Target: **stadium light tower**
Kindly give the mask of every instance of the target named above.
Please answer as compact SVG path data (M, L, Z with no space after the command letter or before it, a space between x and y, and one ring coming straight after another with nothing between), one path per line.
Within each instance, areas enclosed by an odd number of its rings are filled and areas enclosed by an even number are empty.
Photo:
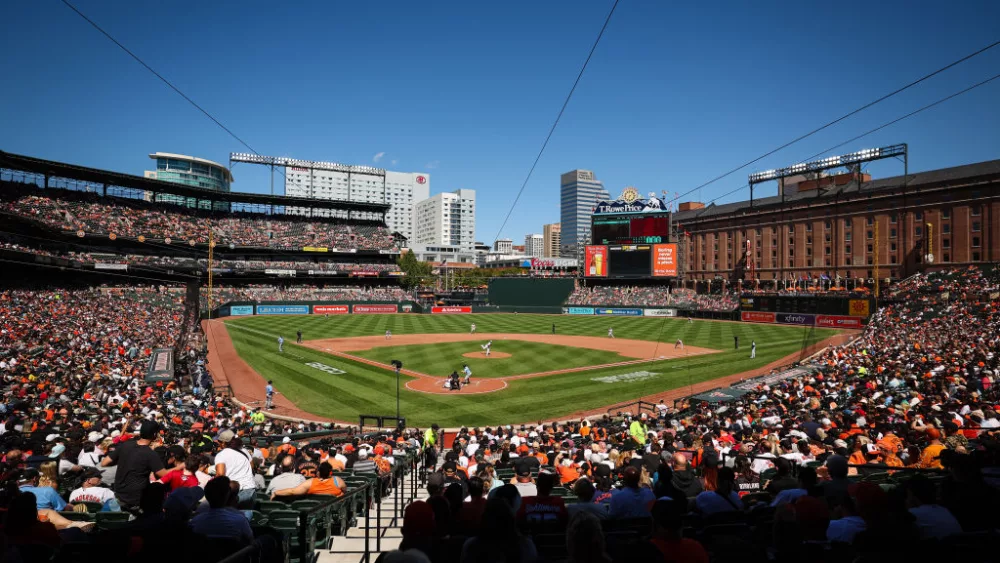
M750 207L753 208L753 192L755 184L775 180L779 181L779 193L784 203L784 178L797 175L837 168L845 167L856 164L884 159L902 157L904 164L904 185L908 170L908 149L906 143L883 147L866 149L852 153L822 159L805 163L799 163L783 168L750 173L748 179L750 190Z

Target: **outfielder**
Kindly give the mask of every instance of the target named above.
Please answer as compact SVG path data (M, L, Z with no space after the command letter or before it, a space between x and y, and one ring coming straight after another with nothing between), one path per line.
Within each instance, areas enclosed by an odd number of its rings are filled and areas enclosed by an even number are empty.
M751 341L751 353L750 357L751 359L755 359L756 355L756 345L755 341Z
M279 353L283 353L283 348L284 338L279 335L277 339L278 345L278 349Z
M475 334L477 329L477 327L475 323L472 323L470 327L470 334Z
M609 327L608 332L608 337L611 338L615 338L613 331L613 330L614 329Z

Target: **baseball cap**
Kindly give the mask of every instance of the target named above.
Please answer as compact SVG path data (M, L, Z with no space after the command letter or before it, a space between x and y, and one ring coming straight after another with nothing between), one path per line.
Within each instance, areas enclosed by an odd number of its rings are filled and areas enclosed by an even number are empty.
M227 443L233 440L235 436L234 432L230 430L225 430L219 434L217 441L221 443Z
M103 476L102 472L95 467L85 467L82 473L82 478L85 480L92 478L102 478Z
M289 436L285 436L282 440L282 444L286 444L291 442L291 438Z
M94 443L100 442L104 437L103 433L93 431L88 434L88 441Z
M160 429L159 424L153 421L143 421L141 425L139 434L141 439L150 439L154 438Z
M516 475L519 477L527 477L531 475L531 471L527 464L522 463L516 466Z
M368 450L363 448L359 449L357 457L361 460L367 459L368 455Z
M457 464L454 462L448 461L450 462L445 462L442 466L442 471L445 473L454 473L457 469Z
M39 477L40 475L38 470L33 468L29 468L24 470L18 480L18 483L25 483L30 482Z

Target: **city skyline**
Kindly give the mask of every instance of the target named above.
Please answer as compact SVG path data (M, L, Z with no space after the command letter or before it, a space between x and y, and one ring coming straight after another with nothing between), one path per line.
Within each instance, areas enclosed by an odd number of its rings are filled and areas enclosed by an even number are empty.
M293 10L274 13L180 0L171 9L199 13L198 19L160 18L150 27L151 6L140 2L81 0L78 8L257 152L432 174L435 192L474 187L480 209L475 238L491 244L496 237L520 237L556 220L560 194L554 178L570 169L594 170L612 195L631 184L643 192L691 193L682 200L723 203L746 200L747 173L792 165L819 153L826 156L902 142L909 143L911 173L989 160L1000 144L999 80L836 149L826 150L994 75L1000 49L992 49L746 167L737 167L993 42L1000 5L983 0L914 7L899 0L831 5L723 3L719 6L624 3L619 6L513 212L514 199L611 6L611 1L565 5L515 2L495 6L441 2L429 7L403 3L334 5L306 0ZM153 151L179 153L224 163L229 152L251 152L69 9L57 3L13 3L6 12L8 52L0 64L9 80L0 116L6 127L2 150L141 176ZM827 69L825 82L797 71L828 60L865 62L848 87L832 87L845 72ZM850 26L854 41L829 41L801 22L842 22L843 13L865 13ZM269 170L237 166L234 189L251 193L269 192ZM901 173L894 162L884 162L867 168L876 180ZM882 62L870 54L891 51L907 55ZM333 66L354 69L348 75L320 70ZM759 193L774 195L774 185L762 185ZM263 66L279 69L273 76L259 72ZM735 168L733 175L709 182Z

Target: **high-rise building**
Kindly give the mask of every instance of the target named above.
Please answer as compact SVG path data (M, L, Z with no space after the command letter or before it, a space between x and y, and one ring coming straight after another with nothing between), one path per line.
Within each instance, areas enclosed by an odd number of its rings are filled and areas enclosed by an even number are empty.
M494 244L494 252L501 255L508 255L512 254L513 250L513 243L512 239L497 239Z
M528 234L525 238L525 255L532 257L544 257L544 240L543 235L537 234Z
M414 235L413 229L415 203L429 198L430 178L426 173L395 172L366 166L348 166L334 163L302 161L304 167L286 166L285 196L387 204L391 206L385 217L386 223L390 230L402 234L412 243ZM287 208L287 213L308 214L311 210L304 208ZM318 210L312 214L320 214Z
M449 245L470 249L474 246L475 226L475 190L461 189L452 192L440 193L416 203L413 230L414 234L413 243L423 245Z
M561 227L562 231L561 250L561 256L574 257L589 240L589 235L591 216L598 202L611 199L608 193L604 188L602 182L596 180L593 171L577 169L561 175Z
M556 258L561 256L561 223L547 224L543 226L543 242L544 252L543 257L550 258Z
M224 165L208 160L186 155L156 152L148 155L156 162L156 170L145 171L143 177L222 192L229 192L233 180L230 170ZM211 207L206 201L169 194L156 194L156 201L203 208ZM215 202L215 209L229 211L229 205L223 202ZM152 200L153 192L147 192L147 199Z

